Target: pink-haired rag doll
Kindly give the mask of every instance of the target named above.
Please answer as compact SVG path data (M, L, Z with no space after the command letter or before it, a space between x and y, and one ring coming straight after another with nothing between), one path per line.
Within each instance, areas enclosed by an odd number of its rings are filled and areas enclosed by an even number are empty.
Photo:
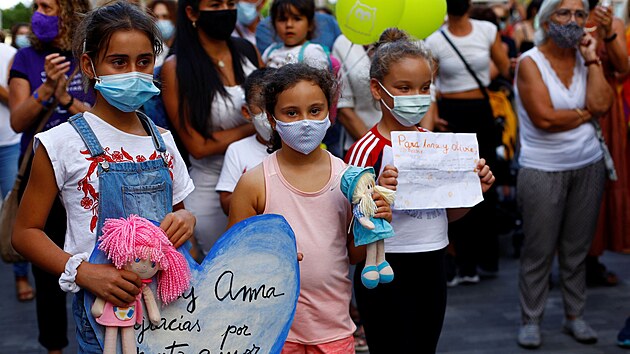
M127 354L137 353L133 324L142 322L142 301L143 297L149 319L152 324L157 325L161 319L159 309L152 290L147 285L152 282L153 276L157 274L157 291L161 302L165 305L177 299L189 287L190 279L190 270L187 262L183 255L179 253L168 239L164 231L147 219L131 214L127 219L108 219L104 222L103 231L98 248L111 260L117 269L124 269L138 274L142 281L142 287L134 302L125 307L118 307L100 298L96 298L91 311L97 322L106 327L103 354L115 354L117 349L117 341L118 327L121 331L122 353Z

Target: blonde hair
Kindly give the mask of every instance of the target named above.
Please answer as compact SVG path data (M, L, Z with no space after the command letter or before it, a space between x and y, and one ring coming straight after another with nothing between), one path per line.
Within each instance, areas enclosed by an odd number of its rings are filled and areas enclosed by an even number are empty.
M371 185L376 193L382 196L385 201L389 204L393 204L395 197L395 192L386 188L376 185L372 173L363 173L359 178L352 197L352 204L359 204L359 210L366 216L374 216L376 209L376 205L371 195L367 193L368 187Z

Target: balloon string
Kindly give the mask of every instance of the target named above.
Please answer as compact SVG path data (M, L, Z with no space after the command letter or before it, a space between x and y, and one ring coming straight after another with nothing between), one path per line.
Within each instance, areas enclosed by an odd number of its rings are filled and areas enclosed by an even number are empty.
M349 55L352 48L352 47L356 44L352 43L348 50L348 51L344 58L342 62L342 66L341 66L339 79L343 79L351 73L354 68L358 65L361 60L363 60L363 56L361 56L351 65L350 66L346 65L346 61ZM363 55L367 57L367 52L363 51Z

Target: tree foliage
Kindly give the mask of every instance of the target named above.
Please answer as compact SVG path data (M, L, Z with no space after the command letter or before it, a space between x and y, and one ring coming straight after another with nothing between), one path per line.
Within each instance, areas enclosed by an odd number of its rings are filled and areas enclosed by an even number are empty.
M27 6L21 3L19 3L9 9L2 10L2 29L10 29L13 24L19 22L23 22L30 23L30 19L32 14L32 10L30 6Z

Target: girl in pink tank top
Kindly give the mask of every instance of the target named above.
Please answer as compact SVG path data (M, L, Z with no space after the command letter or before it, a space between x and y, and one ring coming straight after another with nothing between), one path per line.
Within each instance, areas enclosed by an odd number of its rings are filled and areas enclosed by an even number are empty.
M244 174L238 183L231 200L229 219L230 226L244 219L258 214L269 213L279 214L285 217L295 233L300 263L300 294L295 317L282 353L329 353L354 354L354 341L352 335L355 329L348 310L351 297L351 283L348 278L349 262L356 263L365 257L365 248L354 248L352 237L348 232L352 216L350 204L340 191L339 183L346 166L344 162L319 147L330 124L328 112L337 87L328 71L315 69L303 64L291 64L283 67L271 75L265 93L267 115L274 130L271 150L277 150L260 165ZM383 200L377 197L378 216L391 221L391 209Z

